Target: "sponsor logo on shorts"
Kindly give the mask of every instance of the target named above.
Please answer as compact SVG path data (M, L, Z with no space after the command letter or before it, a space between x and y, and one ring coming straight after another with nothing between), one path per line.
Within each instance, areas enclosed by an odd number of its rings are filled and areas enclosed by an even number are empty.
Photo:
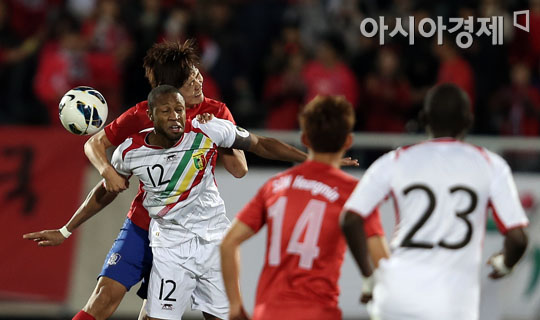
M113 253L109 258L107 264L110 265L116 265L119 261L121 259L121 255L117 253Z
M173 309L173 305L171 304L163 304L162 307L163 310L167 310L172 311Z

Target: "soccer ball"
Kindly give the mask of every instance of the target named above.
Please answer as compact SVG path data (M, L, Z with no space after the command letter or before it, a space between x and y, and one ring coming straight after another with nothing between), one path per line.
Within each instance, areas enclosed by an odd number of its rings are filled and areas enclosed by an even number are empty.
M101 129L105 123L107 117L108 111L106 100L100 92L90 87L81 86L69 90L62 98L59 104L59 114L60 120L66 130L74 134L81 135L90 135L95 133Z

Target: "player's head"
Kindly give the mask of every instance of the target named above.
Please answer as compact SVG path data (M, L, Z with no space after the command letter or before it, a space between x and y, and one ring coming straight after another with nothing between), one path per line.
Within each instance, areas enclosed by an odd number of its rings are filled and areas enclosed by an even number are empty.
M196 45L194 39L188 39L184 43L176 42L167 42L154 44L148 51L144 59L143 65L145 69L145 73L150 85L154 88L160 85L170 85L179 89L185 100L187 107L201 103L204 99L202 90L203 78L198 69L199 62L199 58Z
M446 83L435 86L429 90L425 99L423 111L421 115L426 126L426 130L434 137L449 137L460 138L464 136L468 129L472 126L473 120L473 115L471 110L470 101L465 91L453 84Z
M153 89L148 96L148 116L153 121L156 134L162 136L171 141L176 141L183 135L184 131L186 118L185 109L185 103L183 98L176 87L168 85L160 85Z
M355 121L354 111L351 104L342 96L317 96L306 105L299 117L300 126L302 131L302 142L315 153L342 153L348 149L352 143L352 132Z

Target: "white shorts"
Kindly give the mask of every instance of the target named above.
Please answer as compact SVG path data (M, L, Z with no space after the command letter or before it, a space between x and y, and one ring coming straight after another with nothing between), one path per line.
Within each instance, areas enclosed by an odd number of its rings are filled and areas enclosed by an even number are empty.
M221 273L219 246L220 242L208 242L198 237L178 246L168 248L152 247L153 257L153 264L150 277L148 292L148 300L146 306L146 312L150 317L162 319L181 319L183 313L188 305L193 309L199 310L210 314L222 319L227 319L229 305L225 291Z
M375 287L373 293L373 299L368 308L372 320L477 320L479 316L479 290L466 281L469 277L474 277L476 273L461 274L449 268L442 268L427 264L419 265L415 262L403 261L393 258L388 260L384 259L379 262L379 266L375 272Z

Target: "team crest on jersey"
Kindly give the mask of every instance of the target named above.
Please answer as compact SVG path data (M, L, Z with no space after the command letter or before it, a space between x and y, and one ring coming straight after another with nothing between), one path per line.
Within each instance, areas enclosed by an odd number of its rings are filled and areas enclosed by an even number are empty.
M195 153L192 157L195 168L200 171L204 170L206 168L207 162L205 158L205 154L202 150L201 152Z

